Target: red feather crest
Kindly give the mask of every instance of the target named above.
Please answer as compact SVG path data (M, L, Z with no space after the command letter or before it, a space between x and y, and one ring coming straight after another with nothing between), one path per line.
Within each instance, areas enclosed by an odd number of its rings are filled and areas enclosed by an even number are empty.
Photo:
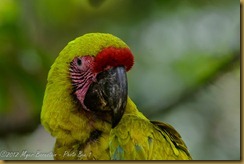
M104 49L96 56L95 61L95 70L96 72L100 72L109 67L124 66L125 66L127 72L128 71L132 68L132 67L134 63L134 58L129 48L119 48L109 47Z

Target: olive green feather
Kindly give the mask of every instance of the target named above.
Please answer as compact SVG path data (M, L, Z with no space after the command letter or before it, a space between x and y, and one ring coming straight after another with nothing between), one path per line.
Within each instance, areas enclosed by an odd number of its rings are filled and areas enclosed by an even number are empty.
M41 115L41 121L46 130L51 133L52 136L56 137L56 142L54 147L55 159L62 160L189 160L191 157L186 146L181 137L174 128L167 124L154 121L149 121L143 114L139 112L136 106L128 96L125 112L118 125L112 130L111 123L103 120L93 113L82 110L78 110L79 105L72 96L73 89L69 75L69 66L71 61L76 57L81 57L86 55L95 56L103 49L107 47L128 48L128 46L120 39L110 34L93 33L82 36L72 41L62 50L49 71Z

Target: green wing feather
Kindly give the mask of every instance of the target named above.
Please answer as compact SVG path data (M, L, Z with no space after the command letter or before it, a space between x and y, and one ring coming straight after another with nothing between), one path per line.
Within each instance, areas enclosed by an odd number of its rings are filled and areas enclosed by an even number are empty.
M160 130L158 131L162 132L163 131L168 137L169 135L170 140L172 141L176 148L183 150L188 156L191 160L191 157L186 145L182 139L179 133L170 125L169 124L156 121L152 121L150 122L157 126ZM163 132L162 135L164 135Z
M149 128L145 131L144 132L141 130L147 128L149 122L147 122L133 115L124 115L119 125L120 126L118 126L111 130L109 146L111 159L116 160L146 160L148 157L148 153L149 145L147 140L148 132L150 133Z
M177 160L186 160L192 159L188 151L186 146L178 132L171 126L167 124L155 121L150 122L150 121L144 118L134 115L124 115L119 125L111 131L110 135L110 139L109 146L111 159L116 160Z

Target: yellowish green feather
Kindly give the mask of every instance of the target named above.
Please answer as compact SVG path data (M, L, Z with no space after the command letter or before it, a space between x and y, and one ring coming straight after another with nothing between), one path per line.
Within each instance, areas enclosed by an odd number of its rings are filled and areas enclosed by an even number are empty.
M41 115L41 121L46 130L48 130L51 134L57 138L54 151L56 155L55 159L70 160L85 160L83 159L92 160L127 159L128 160L137 159L141 160L146 159L191 159L191 158L183 141L179 138L178 134L174 135L175 131L171 127L164 129L164 125L160 126L152 123L141 113L138 110L136 106L128 96L128 98L125 112L119 124L113 129L111 129L111 124L98 119L91 114L86 115L83 113L77 110L78 106L73 100L71 95L72 91L72 87L69 75L69 66L74 57L88 55L95 56L102 50L107 47L123 48L128 47L122 40L110 34L94 33L90 33L77 38L69 43L60 53L51 67L48 76L48 81L45 92ZM102 131L102 134L99 140L87 143L90 134L94 129ZM68 156L66 152L76 154Z
M153 124L141 113L137 109L133 102L129 98L127 106L126 111L119 124L115 128L111 130L110 137L110 146L109 144L111 159L121 160L125 159L138 160L187 160L192 159L186 149L181 149L174 144L172 138L158 127ZM119 155L117 150L119 146L121 152L123 149L123 154ZM171 126L168 128L172 128Z

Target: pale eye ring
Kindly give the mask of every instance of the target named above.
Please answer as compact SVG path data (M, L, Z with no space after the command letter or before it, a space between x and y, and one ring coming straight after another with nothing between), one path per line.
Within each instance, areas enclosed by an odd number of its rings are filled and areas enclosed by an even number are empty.
M77 58L77 62L76 60L78 66L81 66L82 64L82 60L79 58Z

